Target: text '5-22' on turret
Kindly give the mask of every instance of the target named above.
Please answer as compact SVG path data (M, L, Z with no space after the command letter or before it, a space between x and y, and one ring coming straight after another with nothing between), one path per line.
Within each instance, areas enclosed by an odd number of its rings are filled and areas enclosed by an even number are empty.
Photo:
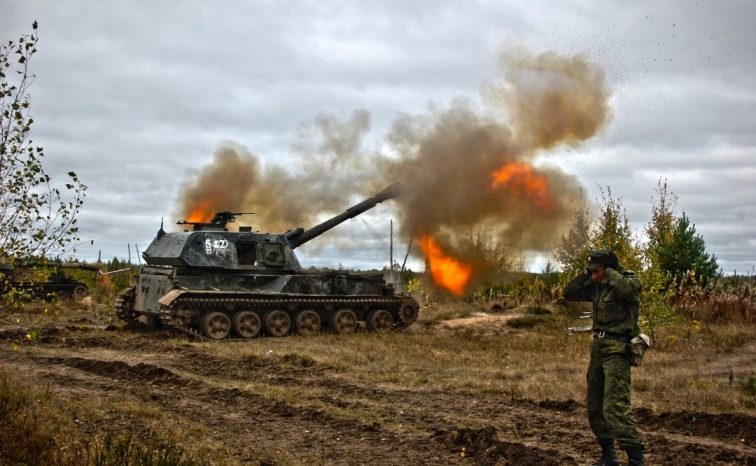
M229 231L227 226L244 213L226 211L217 213L209 223L178 222L193 227L182 232L168 233L161 227L155 238L142 255L147 265L142 267L134 285L123 291L117 299L116 312L121 320L132 324L140 316L146 316L152 326L166 325L183 331L196 332L210 339L253 338L263 334L276 337L296 333L307 335L316 334L326 329L336 333L353 333L361 321L369 331L382 332L404 328L416 321L420 306L414 298L396 293L394 284L386 283L382 275L367 275L340 271L316 272L303 270L294 252L295 248L402 192L402 184L394 183L374 196L349 208L344 212L308 230L297 228L280 234L254 233L250 227L240 226L236 232Z

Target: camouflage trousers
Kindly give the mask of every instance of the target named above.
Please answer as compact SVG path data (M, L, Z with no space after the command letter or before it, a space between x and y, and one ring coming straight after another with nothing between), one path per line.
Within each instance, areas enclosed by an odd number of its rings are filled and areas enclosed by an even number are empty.
M594 338L591 344L589 367L587 373L587 399L588 415L590 426L598 442L612 442L616 439L621 448L628 447L643 447L643 443L638 430L637 424L632 412L631 401L631 367L626 350L626 343L614 340Z

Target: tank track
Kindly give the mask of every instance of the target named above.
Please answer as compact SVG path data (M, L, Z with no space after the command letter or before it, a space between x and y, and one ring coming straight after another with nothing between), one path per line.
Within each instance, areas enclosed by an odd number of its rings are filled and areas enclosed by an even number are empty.
M163 325L167 326L182 333L201 338L205 338L192 324L193 320L198 316L214 310L225 309L247 310L286 309L291 313L301 310L316 308L323 308L329 311L341 308L350 308L359 307L368 308L376 306L383 308L398 308L398 312L391 312L399 317L394 324L393 331L404 329L414 323L418 316L419 310L415 300L409 297L401 296L390 298L356 298L346 297L342 299L329 297L325 298L253 298L231 297L193 297L182 296L167 306L161 304L160 315Z
M130 286L121 292L116 299L115 306L115 312L118 318L128 324L133 324L137 321L138 317L133 310L133 308L135 297L135 286Z

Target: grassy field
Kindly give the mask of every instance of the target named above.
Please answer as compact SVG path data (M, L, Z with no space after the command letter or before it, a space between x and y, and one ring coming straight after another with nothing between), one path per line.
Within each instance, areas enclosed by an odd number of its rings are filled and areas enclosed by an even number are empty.
M18 321L29 329L7 326L0 334L2 356L0 392L0 464L458 464L461 460L477 464L591 464L597 453L584 414L585 373L591 334L567 332L566 327L586 324L576 318L581 309L551 304L537 308L494 309L488 304L449 303L424 309L418 322L405 331L388 334L321 335L313 337L260 338L246 341L204 342L169 333L119 327L108 310L91 304L42 308ZM656 347L648 352L643 365L633 370L634 406L649 447L649 464L756 464L756 328L751 324L680 324L659 330Z

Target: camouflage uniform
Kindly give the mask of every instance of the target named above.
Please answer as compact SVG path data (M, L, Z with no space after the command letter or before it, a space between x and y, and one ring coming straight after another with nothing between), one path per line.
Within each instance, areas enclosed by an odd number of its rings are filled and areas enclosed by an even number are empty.
M622 449L644 447L632 412L630 391L631 381L631 368L626 342L606 337L608 335L629 339L641 333L638 326L639 310L639 296L642 284L632 271L624 271L619 266L619 271L606 267L603 283L594 282L589 273L585 272L572 279L565 288L564 296L567 300L593 302L593 324L594 338L591 344L589 367L587 373L588 391L587 395L588 415L591 428L599 443L614 443L615 438ZM605 338L597 336L604 332Z

